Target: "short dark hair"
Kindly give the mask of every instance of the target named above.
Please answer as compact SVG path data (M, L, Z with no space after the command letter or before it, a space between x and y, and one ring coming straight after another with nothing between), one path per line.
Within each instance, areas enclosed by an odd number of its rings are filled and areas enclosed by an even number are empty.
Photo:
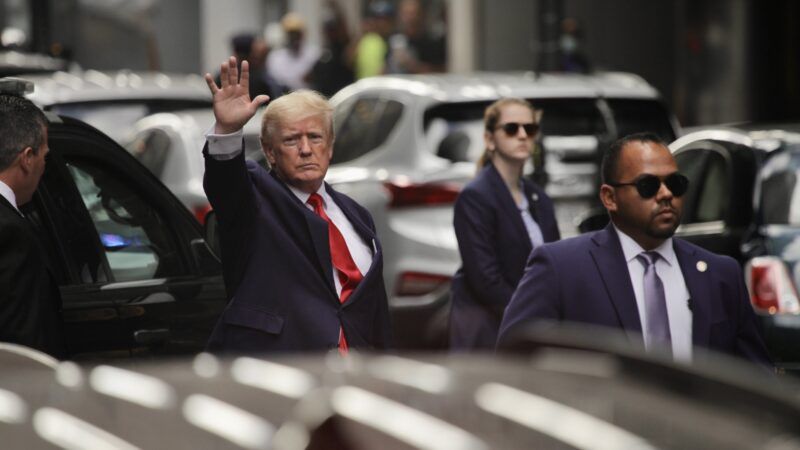
M609 184L620 182L616 179L619 171L619 163L621 151L628 143L635 142L650 142L659 145L667 146L666 142L656 134L651 132L643 132L629 135L622 137L611 144L604 154L602 159L601 168L602 183Z
M19 96L7 94L0 94L0 171L7 169L12 163L20 151L30 146L36 153L44 141L44 130L47 126L47 120L43 112L29 100Z

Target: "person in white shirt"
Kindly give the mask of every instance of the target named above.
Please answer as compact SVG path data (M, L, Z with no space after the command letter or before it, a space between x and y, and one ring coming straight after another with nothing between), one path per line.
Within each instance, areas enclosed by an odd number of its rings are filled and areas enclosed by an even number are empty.
M48 146L48 122L41 110L25 98L8 94L0 94L0 209L0 341L25 345L47 353L57 358L66 357L66 345L63 334L60 292L47 262L47 255L42 246L37 232L25 218L19 207L31 201L45 169Z
M604 155L601 170L603 181L600 191L600 198L612 221L605 229L536 248L529 258L525 273L504 313L497 348L511 346L524 324L537 320L572 322L622 329L632 342L643 344L647 350L669 355L680 362L694 360L693 347L703 347L738 356L768 367L772 365L760 334L738 262L729 257L714 254L672 235L680 223L684 195L688 188L688 179L679 172L674 158L664 142L654 134L644 133L624 137L613 144Z
M270 51L266 64L268 73L281 85L291 90L310 88L307 79L321 53L319 48L305 42L305 22L297 13L288 13L281 21L281 25L286 36L286 46Z
M224 278L230 301L210 338L208 350L218 352L256 352L337 350L345 355L350 348L383 349L390 345L388 306L382 272L382 252L370 214L354 201L323 182L333 151L334 136L331 106L321 94L307 90L294 91L269 103L262 116L261 144L272 170L244 160L241 128L269 98L262 95L251 100L248 91L249 65L242 61L240 79L235 57L221 66L221 85L217 86L208 73L206 79L213 96L216 123L207 136L204 188L218 219Z

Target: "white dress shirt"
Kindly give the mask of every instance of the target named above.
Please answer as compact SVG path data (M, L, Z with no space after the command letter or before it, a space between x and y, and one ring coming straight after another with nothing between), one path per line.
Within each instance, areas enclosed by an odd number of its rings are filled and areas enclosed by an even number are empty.
M16 202L16 198L15 194L11 188L6 184L0 180L0 194L19 212L19 208Z
M661 256L655 263L656 272L660 278L664 287L671 339L673 357L677 361L690 362L692 357L692 314L688 304L690 297L673 245L673 240L669 238L653 250ZM628 271L635 295L643 336L647 333L644 292L644 268L642 264L636 257L645 250L629 236L615 226L628 267Z
M351 256L362 275L366 275L373 261L373 249L363 241L343 212L327 192L323 183L317 192L323 198L323 207L327 215L343 236ZM228 134L215 134L213 126L205 135L208 142L208 152L214 159L223 160L232 159L241 153L241 140L243 134L241 130ZM311 195L287 184L290 190L309 210L313 211L313 207L306 202ZM335 268L333 268L333 277L337 295L341 295L342 286Z

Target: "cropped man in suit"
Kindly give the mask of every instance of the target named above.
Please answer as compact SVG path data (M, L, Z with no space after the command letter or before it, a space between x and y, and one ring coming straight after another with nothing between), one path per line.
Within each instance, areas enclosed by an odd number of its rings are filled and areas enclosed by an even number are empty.
M603 230L543 246L534 250L528 261L526 271L505 312L497 346L502 347L520 324L539 319L584 323L622 329L636 342L644 341L645 348L670 352L676 360L691 361L693 346L704 347L745 358L764 365L770 365L770 359L760 336L739 265L731 258L714 254L685 241L672 237L680 222L683 195L688 188L688 180L678 172L677 165L668 148L656 135L636 134L621 139L612 145L604 156L600 197L611 218L611 223Z
M45 168L45 158L48 152L47 121L43 113L27 99L14 95L0 94L0 189L0 341L22 344L50 354L55 357L62 357L66 354L61 313L61 299L57 285L48 267L46 254L34 229L18 208L31 200Z
M350 198L337 192L323 181L332 155L334 138L331 108L326 99L313 91L300 90L283 96L269 104L262 117L261 143L272 169L268 171L254 163L245 161L242 148L242 127L269 98L263 95L250 99L248 89L248 62L242 62L240 80L235 57L221 66L221 86L217 86L207 73L206 79L213 95L216 122L204 150L206 165L204 188L218 218L223 265L230 302L210 338L208 350L220 352L263 352L337 349L344 354L349 348L384 349L390 344L388 306L382 274L382 253L370 214Z

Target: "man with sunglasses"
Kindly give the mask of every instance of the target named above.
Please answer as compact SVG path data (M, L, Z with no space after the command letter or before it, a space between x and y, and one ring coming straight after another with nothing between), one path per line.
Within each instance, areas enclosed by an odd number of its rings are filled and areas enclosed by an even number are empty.
M760 335L738 263L731 258L714 254L683 240L672 237L680 222L683 196L688 188L688 179L678 172L677 164L665 143L653 134L643 133L625 137L612 144L604 156L601 169L603 181L599 196L612 221L605 229L537 248L530 256L526 270L504 314L498 342L500 348L513 341L516 329L522 324L541 319L603 326L622 329L632 342L643 345L647 350L669 355L676 360L687 362L693 360L693 347L703 347L742 357L766 366L772 365Z

